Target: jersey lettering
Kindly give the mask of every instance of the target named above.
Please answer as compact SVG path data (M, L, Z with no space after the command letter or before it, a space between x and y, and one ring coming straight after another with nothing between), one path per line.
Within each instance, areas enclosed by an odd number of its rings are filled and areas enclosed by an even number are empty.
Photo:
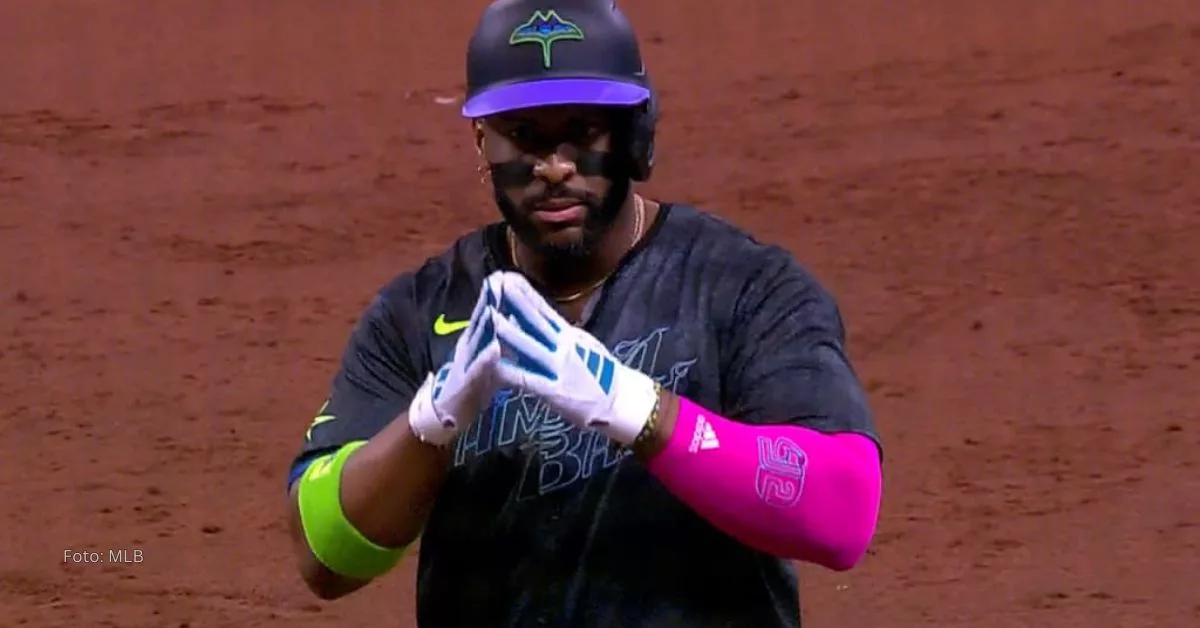
M631 454L598 432L581 430L566 422L539 398L522 391L506 390L498 392L476 422L460 437L456 446L454 463L457 468L495 451L515 451L525 458L524 470L517 489L518 500L527 500L573 486L617 465ZM642 338L617 344L613 354L628 366L649 374L665 388L676 392L697 360L693 359L674 362L660 374L656 372L664 338L670 328L661 326Z

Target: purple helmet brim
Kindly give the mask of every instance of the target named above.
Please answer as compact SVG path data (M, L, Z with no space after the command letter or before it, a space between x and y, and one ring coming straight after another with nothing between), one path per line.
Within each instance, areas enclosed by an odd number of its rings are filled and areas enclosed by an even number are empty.
M630 83L603 79L544 79L501 86L480 93L465 102L461 111L465 118L480 118L510 111L544 106L571 105L635 106L647 101L651 96L649 88Z

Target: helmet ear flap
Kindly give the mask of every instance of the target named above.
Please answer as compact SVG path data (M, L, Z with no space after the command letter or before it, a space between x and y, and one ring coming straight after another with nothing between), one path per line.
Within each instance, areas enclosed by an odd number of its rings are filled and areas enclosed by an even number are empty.
M633 167L632 178L636 181L643 182L649 179L653 170L655 154L655 133L659 113L657 95L651 86L651 95L649 99L635 110L633 115L629 149L631 161Z

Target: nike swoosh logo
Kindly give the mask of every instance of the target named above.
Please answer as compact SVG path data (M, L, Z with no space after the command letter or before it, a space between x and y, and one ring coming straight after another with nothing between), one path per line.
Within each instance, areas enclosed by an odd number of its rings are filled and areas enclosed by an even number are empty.
M447 321L444 314L440 314L434 322L433 329L434 333L439 336L446 336L461 331L469 326L469 321Z
M335 419L335 415L327 414L322 414L315 417L306 432L306 440L311 440L312 430L317 426L323 423L331 421Z

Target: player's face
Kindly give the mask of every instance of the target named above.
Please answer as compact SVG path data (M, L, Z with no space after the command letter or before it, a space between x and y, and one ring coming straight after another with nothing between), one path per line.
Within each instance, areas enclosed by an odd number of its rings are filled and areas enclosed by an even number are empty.
M589 255L615 220L629 188L629 179L613 181L587 167L579 167L587 160L594 164L612 148L615 118L613 110L599 107L557 106L511 112L488 118L478 130L483 157L491 164L510 164L526 175L506 176L502 167L493 177L496 200L504 217L525 244L549 257L576 258ZM527 176L532 166L532 180Z

